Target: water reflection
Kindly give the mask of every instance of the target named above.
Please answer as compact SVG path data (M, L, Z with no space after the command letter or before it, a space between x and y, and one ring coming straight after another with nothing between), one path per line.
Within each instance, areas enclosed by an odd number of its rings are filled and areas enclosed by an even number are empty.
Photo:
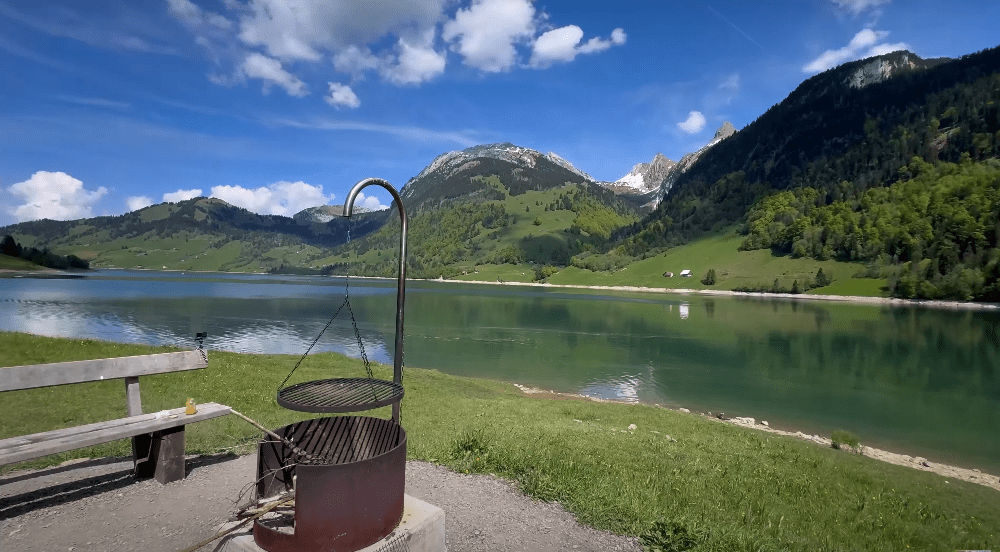
M617 378L604 382L596 382L585 386L580 390L580 394L607 400L616 400L626 402L639 402L639 388L642 384L642 381L636 377L628 376L621 378Z

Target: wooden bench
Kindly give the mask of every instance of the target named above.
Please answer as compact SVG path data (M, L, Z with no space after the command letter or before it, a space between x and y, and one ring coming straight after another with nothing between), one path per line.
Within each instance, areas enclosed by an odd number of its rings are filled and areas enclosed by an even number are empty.
M184 406L160 413L142 414L138 376L207 368L207 355L200 349L183 352L0 368L0 392L113 379L124 379L128 417L114 420L0 440L0 466L131 437L136 478L154 477L163 484L184 478L184 429L187 424L229 414L232 408L216 403L197 404L197 414L186 415Z

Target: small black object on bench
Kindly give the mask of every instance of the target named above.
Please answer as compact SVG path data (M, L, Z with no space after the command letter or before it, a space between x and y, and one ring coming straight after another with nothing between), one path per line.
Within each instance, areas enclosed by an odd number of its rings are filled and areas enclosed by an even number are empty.
M152 477L164 484L184 478L184 428L187 424L229 414L232 408L216 403L197 404L197 414L187 415L183 406L162 413L143 414L139 390L139 376L207 368L207 355L201 349L182 352L0 368L0 392L113 379L124 379L128 417L114 420L0 440L0 466L131 437L136 478Z

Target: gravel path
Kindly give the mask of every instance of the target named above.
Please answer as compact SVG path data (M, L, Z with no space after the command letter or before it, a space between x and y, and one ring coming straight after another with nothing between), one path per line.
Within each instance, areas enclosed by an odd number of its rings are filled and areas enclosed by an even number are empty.
M164 486L152 480L136 482L131 477L131 462L114 459L83 460L48 469L16 471L0 478L0 552L108 551L175 552L213 535L234 509L241 490L252 483L256 468L255 454L187 457L187 478ZM406 492L445 510L449 552L507 551L546 552L571 549L588 552L642 551L637 540L603 532L583 526L557 504L534 501L520 493L513 483L491 476L458 474L431 463L407 462ZM209 552L215 544L201 549Z

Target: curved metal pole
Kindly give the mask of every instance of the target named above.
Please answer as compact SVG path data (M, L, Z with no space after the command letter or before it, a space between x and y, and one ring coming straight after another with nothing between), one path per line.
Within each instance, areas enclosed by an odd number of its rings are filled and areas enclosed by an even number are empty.
M407 219L400 196L393 186L385 180L377 178L367 178L356 183L348 193L345 202L342 216L349 218L353 212L354 201L361 190L370 185L377 185L386 189L392 196L398 208L401 222L400 247L400 258L397 289L397 309L394 358L394 371L393 382L402 384L404 308L405 296L406 252ZM394 422L399 423L399 414L400 402L395 402L392 406L392 418Z

